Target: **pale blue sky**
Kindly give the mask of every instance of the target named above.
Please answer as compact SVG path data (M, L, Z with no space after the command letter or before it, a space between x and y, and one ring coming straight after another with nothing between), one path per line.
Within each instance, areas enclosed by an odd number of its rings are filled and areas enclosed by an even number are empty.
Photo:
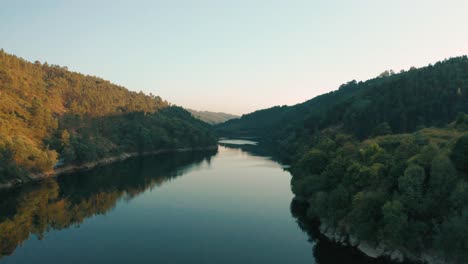
M31 61L38 60L69 67L69 69L87 74L99 76L136 91L152 92L175 104L200 110L221 111L238 114L276 105L299 103L325 92L337 89L339 85L352 79L363 80L376 76L386 69L407 69L411 66L421 66L447 58L468 53L468 1L397 0L393 1L323 1L225 0L109 1L45 1L0 0L0 48Z

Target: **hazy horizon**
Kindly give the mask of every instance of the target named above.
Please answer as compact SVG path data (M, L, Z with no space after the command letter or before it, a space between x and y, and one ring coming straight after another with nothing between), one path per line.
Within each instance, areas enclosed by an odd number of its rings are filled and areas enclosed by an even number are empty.
M16 1L3 4L0 14L0 32L3 37L0 46L7 52L32 61L37 60L68 67L72 71L98 76L132 90L155 94L174 104L200 111L222 112L239 115L278 105L292 105L338 88L340 84L353 80L365 80L376 76L385 70L393 69L397 72L412 66L420 67L447 58L468 54L468 37L466 33L468 1L395 1L390 5L373 1L355 1L351 3L336 1L237 1L233 3L225 1L134 1L130 2L104 1L83 1L79 3L59 1Z

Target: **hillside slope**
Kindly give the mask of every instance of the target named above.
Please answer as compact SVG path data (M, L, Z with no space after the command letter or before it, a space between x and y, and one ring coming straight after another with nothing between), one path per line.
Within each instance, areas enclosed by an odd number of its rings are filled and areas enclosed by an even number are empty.
M376 78L363 82L351 81L340 86L338 90L318 96L303 103L292 106L278 106L244 115L239 119L229 121L217 126L219 133L230 133L245 134L253 136L281 137L297 129L319 130L330 126L339 126L348 132L362 138L369 136L383 123L388 123L392 132L409 132L423 126L441 126L455 119L458 112L468 112L468 58L464 56L450 59L418 69L413 68L408 71L395 74L387 72Z
M186 111L181 108L171 106L159 97L141 93L131 92L126 89L99 78L68 71L66 67L38 63L31 63L0 50L0 182L24 177L32 173L51 173L56 164L79 164L126 152L138 152L162 149L215 145L216 141L208 125L194 118Z
M275 107L258 111L219 125L217 129L221 135L240 135L259 136L263 145L273 150L273 154L291 163L292 180L291 185L297 201L308 207L307 214L309 218L320 219L322 232L332 240L353 245L370 256L387 256L399 260L406 258L434 263L468 263L468 116L462 112L468 113L468 58L464 56L447 60L422 68L396 74L386 73L374 79L363 82L353 81L341 86L338 90L294 106Z

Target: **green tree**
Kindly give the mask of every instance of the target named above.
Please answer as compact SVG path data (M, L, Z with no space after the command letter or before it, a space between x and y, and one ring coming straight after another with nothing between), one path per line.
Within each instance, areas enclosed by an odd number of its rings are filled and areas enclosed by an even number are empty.
M327 165L328 160L326 155L323 151L314 148L307 152L299 162L300 167L305 169L308 173L313 174L319 174L324 170Z
M441 254L448 260L453 261L453 263L467 263L468 261L468 209L461 215L452 216L441 224L434 238L434 244Z
M401 195L401 199L403 204L407 207L409 211L413 210L417 212L421 212L422 208L422 204L424 193L423 191L425 179L425 172L423 168L417 165L411 165L406 169L404 174L398 180L398 184Z
M442 216L447 215L450 210L450 195L456 187L457 172L454 167L450 160L445 154L440 154L434 158L431 168L431 172L428 183L428 194L429 206L433 211L436 216Z
M454 164L455 164L456 168L468 174L468 135L464 135L458 139L451 153L450 157Z
M373 136L378 136L391 134L392 132L390 125L386 122L382 122L384 123L381 123L375 127L372 133Z
M382 235L384 240L391 245L398 246L404 244L405 231L407 230L408 221L408 217L405 212L404 208L401 202L396 200L386 202L382 208L383 220L383 226Z

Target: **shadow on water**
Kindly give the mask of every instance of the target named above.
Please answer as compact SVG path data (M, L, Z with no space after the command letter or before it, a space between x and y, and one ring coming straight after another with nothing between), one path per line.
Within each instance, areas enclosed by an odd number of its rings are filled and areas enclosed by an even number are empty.
M309 240L313 245L312 249L314 258L317 264L335 264L339 263L354 264L394 264L397 263L387 258L379 258L375 259L367 256L355 248L350 246L345 246L330 240L321 234L319 230L320 222L316 220L312 220L307 217L307 204L293 199L290 205L291 216L296 219L296 222L301 230L307 233ZM235 148L255 156L268 156L273 160L280 163L279 159L270 156L271 152L269 149L265 149L263 145L251 144L240 144L233 141L233 143L220 142L219 145L231 148ZM416 264L413 262L399 262L399 264Z
M87 218L97 215L104 215L114 208L117 202L122 199L131 199L150 188L154 188L184 174L187 170L191 170L205 162L210 163L211 157L216 154L217 150L205 151L160 154L160 155L132 158L124 161L86 171L63 176L56 179L50 179L40 182L27 185L16 189L0 192L0 257L12 254L19 245L33 234L42 239L47 231L64 229L81 223Z
M172 153L130 159L90 170L23 186L16 189L0 192L0 257L10 255L23 243L33 235L40 239L44 237L48 231L65 229L82 224L85 220L93 216L107 214L116 206L119 201L132 199L146 191L162 185L205 163L209 164L216 151ZM308 234L308 238L312 245L311 249L316 264L333 264L337 263L356 264L387 264L394 263L386 259L372 259L365 256L354 248L344 246L331 242L321 235L318 229L319 223L312 221L306 217L306 205L293 200L290 205L290 212L301 230ZM256 156L269 156L267 152L254 144L235 144L221 143L226 147L235 148ZM286 214L289 214L288 208L284 208Z
M312 220L307 217L307 204L293 199L290 206L291 214L295 218L299 228L309 235L309 241L313 243L313 254L317 264L334 264L338 263L355 264L394 264L397 263L387 258L378 258L376 259L368 257L353 247L349 246L345 246L335 242L331 241L320 233L319 228L320 222L316 220ZM414 262L397 262L401 264L414 264Z
M239 149L253 156L266 157L280 164L285 165L284 159L271 154L275 153L272 149L268 148L268 144L262 143L257 143L256 141L246 140L224 140L217 143L220 145L229 148Z

